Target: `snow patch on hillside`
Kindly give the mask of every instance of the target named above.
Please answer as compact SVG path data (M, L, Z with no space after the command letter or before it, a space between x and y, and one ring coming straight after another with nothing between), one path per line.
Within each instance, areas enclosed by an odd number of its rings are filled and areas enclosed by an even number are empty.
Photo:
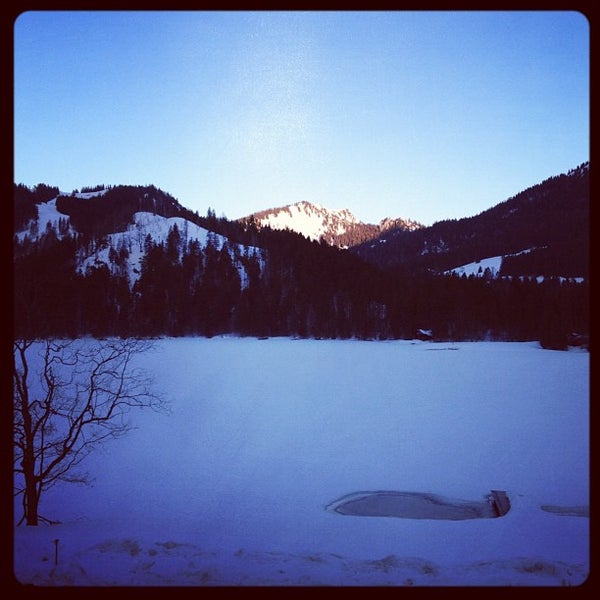
M118 250L124 247L130 253L127 265L129 281L131 285L140 277L143 259L145 255L145 241L148 235L157 244L165 244L171 230L176 226L180 234L183 248L187 246L190 241L197 241L203 250L210 242L218 251L229 242L228 238L210 231L191 222L181 217L164 217L147 212L139 212L134 214L134 223L129 225L127 231L114 233L107 236L107 243L83 260L77 270L83 274L88 268L105 264L110 266L109 254L111 247ZM242 254L248 249L248 255L261 257L261 250L255 247L247 247L237 244L229 246L230 257L234 258L234 247ZM244 266L236 260L235 265L240 275L242 288L248 287L248 278Z
M126 269L129 282L131 286L138 280L141 274L142 261L145 255L145 242L148 234L155 244L165 244L171 229L177 225L184 248L190 241L197 241L203 250L210 242L218 251L229 242L228 237L212 232L181 217L165 217L149 212L138 212L133 214L133 222L128 225L125 231L112 233L92 244L93 248L89 254L79 256L77 272L85 274L87 269L106 265L114 272L115 268L110 259L111 248L118 252L125 249L128 255ZM56 206L57 197L49 201L38 204L38 219L30 223L27 229L16 233L17 240L22 243L26 237L33 241L37 240L49 229L53 229L59 239L65 235L73 235L77 233L70 224L70 217L60 212ZM244 267L235 257L235 253L259 258L262 269L263 261L262 250L257 247L229 244L229 252L240 275L242 288L248 286L248 277ZM85 199L105 194L107 189L93 192L77 193L76 196ZM61 233L60 221L68 225L62 229L65 233Z
M495 278L499 277L500 270L505 256L515 256L531 252L534 248L530 248L510 255L490 257L462 265L446 271L443 273L447 275L455 274L461 276L488 277ZM560 276L559 280L564 281L571 280L581 284L586 280L582 277L569 278ZM544 282L545 276L536 276L535 278L538 283Z

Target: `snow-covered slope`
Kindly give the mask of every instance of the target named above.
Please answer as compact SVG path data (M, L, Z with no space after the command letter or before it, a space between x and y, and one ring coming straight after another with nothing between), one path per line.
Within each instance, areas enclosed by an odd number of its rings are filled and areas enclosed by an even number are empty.
M38 218L30 222L27 228L14 234L21 243L26 237L33 241L38 240L49 228L54 230L59 238L67 234L73 235L76 231L71 227L69 217L58 210L56 206L58 197L45 202L37 204ZM79 193L66 193L60 192L59 196L70 196L82 199L88 199L104 195L109 189L103 189L98 191ZM61 222L65 223L67 227L61 228Z
M226 237L210 231L182 217L165 217L149 212L138 212L133 215L133 222L128 225L126 230L112 233L98 240L92 240L84 246L79 246L77 272L84 274L87 269L106 265L113 273L118 269L125 269L131 286L139 279L145 250L147 236L156 244L165 244L170 232L176 226L180 234L183 248L191 241L197 241L203 250L210 242L218 251L229 241ZM70 223L70 217L58 211L56 207L56 198L38 205L38 219L29 223L28 229L15 233L20 242L26 238L35 241L52 229L58 238L77 233ZM262 250L254 247L248 247L237 244L229 244L228 248L241 277L242 287L246 287L247 275L243 266L235 257L236 250L238 255L246 254L262 258ZM125 251L126 259L124 265L117 266L110 256L112 251L119 253ZM104 191L75 194L80 198L88 198L104 194L105 190Z
M500 270L505 256L500 255L483 259L465 264L449 270L445 272L446 276L452 274L470 276L496 278L500 276ZM520 252L506 256L513 256L526 253L531 252L531 248ZM585 279L581 277L577 277L572 279L580 283ZM537 276L536 280L541 283L544 279L544 276ZM558 279L564 280L568 278L562 277Z
M179 230L184 247L191 241L197 241L203 249L207 246L210 235L212 244L219 250L228 241L226 237L209 231L180 217L173 217L167 218L147 212L140 212L134 214L134 223L129 225L127 231L114 233L107 236L107 244L97 247L93 253L85 256L79 265L78 269L82 274L90 267L98 266L102 264L111 265L109 255L111 247L118 251L123 248L127 249L129 257L127 263L129 279L131 283L135 282L139 277L144 256L145 241L148 235L155 244L165 244L169 233L175 226ZM238 263L237 267L244 287L246 279L245 272L242 265ZM257 248L251 248L251 254L260 252ZM238 245L239 250L244 249Z
M299 233L312 240L319 240L323 235L326 239L332 235L340 235L344 233L352 226L359 222L356 218L348 209L332 210L306 201L302 201L291 205L255 213L253 218L262 226L267 226L273 229L283 230L287 229Z

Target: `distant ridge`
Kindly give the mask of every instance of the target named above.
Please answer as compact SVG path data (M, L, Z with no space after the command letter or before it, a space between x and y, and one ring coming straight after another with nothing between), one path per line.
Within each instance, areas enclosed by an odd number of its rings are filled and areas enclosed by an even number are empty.
M331 210L306 202L252 215L243 222L217 218L210 208L205 218L185 208L168 194L152 186L105 186L68 193L41 183L33 189L14 184L13 270L15 332L22 337L96 335L239 335L379 339L419 337L426 331L429 339L540 340L541 346L564 350L574 340L587 340L589 328L589 168L586 164L526 190L475 217L439 222L427 228L391 218L371 227L360 223L349 210ZM367 242L354 243L368 235L376 235Z
M409 219L399 218L394 219L388 218L383 219L379 224L369 224L359 221L349 209L330 209L317 204L306 201L301 201L296 203L253 213L239 220L245 223L252 221L259 227L270 227L271 229L288 230L298 233L313 241L323 241L329 245L347 248L376 238L383 232L391 228L407 231L413 231L422 227L422 225Z

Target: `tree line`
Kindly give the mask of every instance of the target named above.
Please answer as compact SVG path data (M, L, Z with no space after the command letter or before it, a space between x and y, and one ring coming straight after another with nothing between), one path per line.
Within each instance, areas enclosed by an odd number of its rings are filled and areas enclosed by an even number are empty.
M515 254L503 263L503 275L539 275L589 278L590 205L589 162L583 164L567 173L552 177L481 213L472 217L439 221L428 227L413 230L393 229L383 233L384 244L364 243L351 250L373 263L386 268L408 265L442 272L463 264L489 257Z
M189 240L174 226L164 243L145 238L143 260L133 282L128 267L131 250L125 246L112 247L107 236L96 237L48 228L36 242L14 238L14 334L20 338L101 336L167 336L236 334L240 335L378 339L412 339L420 328L431 329L435 340L544 340L560 347L572 332L589 332L589 283L547 276L540 284L535 278L438 275L404 268L384 269L373 266L352 253L287 231L243 229L211 214L214 229L232 232L232 237L256 243L257 252L230 239L220 243L216 233L210 233L205 245L194 239ZM109 247L109 263L92 264L83 272L76 270L82 255L101 247Z

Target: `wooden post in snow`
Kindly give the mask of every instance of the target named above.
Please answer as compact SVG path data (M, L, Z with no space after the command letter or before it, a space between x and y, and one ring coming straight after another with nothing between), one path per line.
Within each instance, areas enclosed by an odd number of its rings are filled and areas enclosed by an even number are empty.
M510 501L505 491L495 490L491 490L492 498L492 504L496 513L498 517L504 516L510 509L511 506Z

